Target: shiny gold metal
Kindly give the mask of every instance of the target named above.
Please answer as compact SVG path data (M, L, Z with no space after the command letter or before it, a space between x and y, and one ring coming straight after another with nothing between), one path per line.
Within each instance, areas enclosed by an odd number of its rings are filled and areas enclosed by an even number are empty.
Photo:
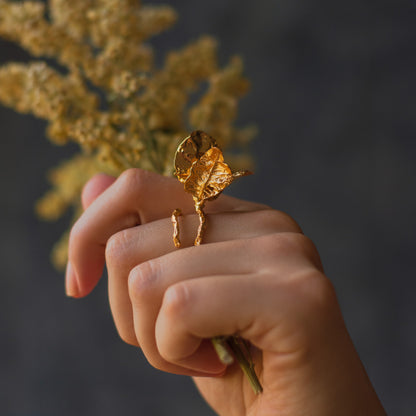
M206 217L203 209L206 201L210 201L218 197L224 189L232 183L236 178L252 174L248 171L242 171L232 172L229 166L224 162L224 158L222 152L213 138L201 131L195 131L179 145L175 155L175 175L184 185L185 191L191 194L194 200L195 208L200 220L200 223L195 241L195 245L200 245L206 228Z
M194 242L194 246L200 246L207 224L206 216L203 210L205 203L218 197L224 189L232 183L236 178L252 174L248 171L242 171L232 172L229 166L225 163L222 152L214 139L202 131L195 131L179 145L175 155L175 175L184 185L184 190L192 195L196 211L199 217L199 225L197 235ZM262 393L263 389L257 377L247 343L238 336L220 336L212 338L212 342L219 358L224 364L230 365L236 359L256 394ZM176 208L172 214L172 222L174 227L173 240L176 248L180 247L178 216L183 214Z
M183 184L189 175L190 169L195 161L201 158L204 153L212 147L217 147L217 143L212 137L201 131L193 131L191 135L184 139L177 149L174 160L175 171L175 175Z
M179 228L178 217L182 215L182 213L180 209L175 209L172 214L172 215L171 219L173 224L174 230L173 237L173 241L176 248L180 248L181 242L180 244L179 233Z

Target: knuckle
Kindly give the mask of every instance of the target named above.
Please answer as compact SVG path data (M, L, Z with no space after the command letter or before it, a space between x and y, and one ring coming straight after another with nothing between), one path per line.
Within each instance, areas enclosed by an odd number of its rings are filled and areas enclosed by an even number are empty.
M327 336L328 332L333 330L334 324L338 326L342 319L334 289L330 281L321 273L316 271L311 273L307 273L297 279L288 283L286 295L288 300L287 308L289 325L286 328L286 347L288 351L305 351L307 355L302 357L307 359L309 349L320 345L322 341L323 337Z
M307 237L304 234L291 232L283 232L281 233L275 233L261 237L259 241L256 244L260 250L266 254L273 257L280 256L301 255L303 258L308 260L314 267L320 271L322 271L322 266L319 254L313 242Z
M317 269L321 272L323 272L323 268L320 257L319 253L315 245L311 239L302 234L297 236L297 248L300 253Z
M181 282L173 285L168 288L165 292L163 300L163 310L165 315L169 320L178 322L179 319L183 319L187 315L190 303L191 303L191 293L188 286L187 282Z
M263 209L265 210L256 211L258 226L263 228L267 230L273 230L277 232L285 232L302 233L301 229L294 219L284 212L272 209Z
M265 254L273 257L277 255L285 255L290 253L294 248L294 242L291 234L281 233L276 233L278 232L263 236L257 241L255 241L255 245Z
M148 174L146 171L138 168L131 168L122 172L119 177L118 180L119 185L124 188L129 192L136 192L141 189L146 183L146 177Z
M295 234L290 236L289 236L292 246L293 249L305 255L309 256L316 251L314 244L311 239L306 236L302 234Z
M157 261L153 260L149 260L140 264L136 266L130 271L128 279L128 288L130 297L134 303L138 303L137 302L141 303L145 300L149 301L152 299L152 295L156 289L156 281L159 274L158 269L159 269Z
M308 315L321 317L316 322L322 322L322 318L332 316L334 311L338 304L334 287L329 279L321 273L317 272L308 275L302 282L301 287L299 291L302 298L302 302Z
M284 224L286 228L292 232L296 233L300 233L303 234L303 232L301 228L297 222L288 214L281 211L277 211L279 215L281 223Z
M125 253L125 249L128 244L127 232L126 230L122 230L111 236L108 240L106 244L105 251L105 257L108 264L116 265L122 263L124 258L123 254Z

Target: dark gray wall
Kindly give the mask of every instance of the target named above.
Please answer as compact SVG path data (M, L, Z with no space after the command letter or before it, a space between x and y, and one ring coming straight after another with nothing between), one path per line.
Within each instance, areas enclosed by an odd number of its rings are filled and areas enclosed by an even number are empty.
M258 163L254 176L234 185L231 191L236 195L265 202L294 216L319 248L328 276L334 281L348 327L373 382L390 415L416 415L415 256L416 99L416 4L414 0L351 0L347 2L294 0L212 0L208 2L182 0L174 2L182 18L175 29L155 42L162 49L179 46L202 33L215 34L221 41L222 60L234 53L242 54L253 85L252 91L242 104L241 121L255 121L261 132L253 147ZM119 340L113 327L107 304L105 282L88 298L76 301L65 298L63 278L49 264L49 249L65 226L40 223L33 214L33 202L47 188L44 172L75 149L53 147L44 138L44 122L0 108L1 163L0 264L0 414L17 416L88 415L212 415L188 379L161 373L149 366L138 351ZM25 55L11 44L0 42L0 61L24 59Z

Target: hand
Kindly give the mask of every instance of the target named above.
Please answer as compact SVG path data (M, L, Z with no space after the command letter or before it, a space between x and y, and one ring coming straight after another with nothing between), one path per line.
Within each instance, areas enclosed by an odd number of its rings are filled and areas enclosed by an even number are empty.
M100 279L105 262L108 270L110 305L118 332L125 342L139 346L151 364L160 370L193 376L202 395L220 415L320 415L385 415L363 368L345 327L332 285L324 274L317 250L292 219L284 214L261 205L225 196L207 204L208 226L203 245L196 247L192 245L198 223L190 196L185 193L181 184L175 180L139 170L128 170L117 180L101 175L92 179L84 189L83 200L86 210L71 232L67 273L67 292L74 297L86 296ZM239 368L235 364L226 368L218 359L209 340L213 336L237 334L252 343L256 370L264 388L263 394L255 396ZM175 208L181 208L185 216L180 218L183 248L178 250L173 246L170 215Z

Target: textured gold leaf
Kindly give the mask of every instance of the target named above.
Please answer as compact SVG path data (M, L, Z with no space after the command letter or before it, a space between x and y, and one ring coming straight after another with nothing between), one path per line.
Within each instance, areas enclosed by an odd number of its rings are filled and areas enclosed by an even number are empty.
M190 173L184 184L185 190L193 195L194 199L198 201L203 201L215 198L234 180L230 167L225 162L221 150L217 147L211 147L202 157L193 164L190 170Z
M184 183L185 191L189 193L193 196L195 206L195 210L199 216L200 224L195 242L195 246L201 243L203 234L206 227L206 218L203 209L206 201L212 200L218 197L225 188L232 183L234 179L251 174L249 171L242 171L232 172L229 166L224 162L224 158L222 152L212 137L201 131L193 131L178 147L175 157L175 174L180 182ZM180 246L177 216L174 212L172 219L175 229L174 238L175 246Z
M175 175L183 184L190 174L190 170L194 162L200 159L206 151L207 151L212 147L217 146L216 141L207 134L201 131L193 131L179 146L175 155Z

